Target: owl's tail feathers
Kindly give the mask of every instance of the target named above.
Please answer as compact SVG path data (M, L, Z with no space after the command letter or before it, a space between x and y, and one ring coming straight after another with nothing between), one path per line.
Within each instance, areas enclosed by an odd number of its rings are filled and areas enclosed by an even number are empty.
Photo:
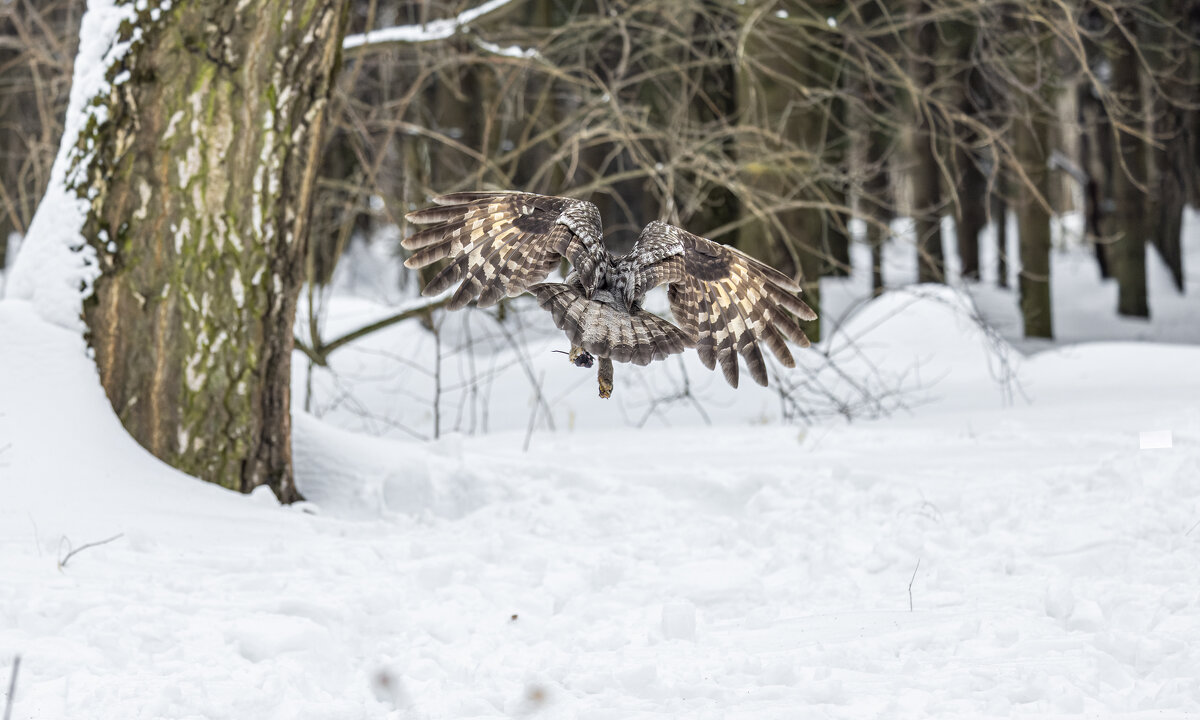
M696 340L671 323L653 314L640 309L628 314L619 308L589 299L569 285L558 283L541 283L530 287L541 307L552 314L556 326L564 331L571 343L595 355L618 361L646 365L655 360L661 360L695 345Z

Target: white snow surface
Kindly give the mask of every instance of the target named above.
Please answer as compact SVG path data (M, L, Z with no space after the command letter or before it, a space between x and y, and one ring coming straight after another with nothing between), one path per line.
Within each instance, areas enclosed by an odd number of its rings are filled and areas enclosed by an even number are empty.
M428 443L366 437L297 411L294 442L298 481L309 502L281 508L267 492L244 497L189 478L150 457L125 434L104 396L78 334L47 323L27 301L0 301L0 664L0 690L7 687L7 657L22 654L13 718L503 718L806 718L1084 716L1181 717L1200 712L1200 478L1200 348L1179 345L1103 343L1064 347L1028 358L1016 369L1022 394L1004 404L971 323L957 324L947 294L886 294L854 320L872 325L903 307L902 321L879 324L864 352L883 371L904 374L918 352L941 381L923 402L888 419L850 424L830 419L807 428L765 423L742 412L771 392L743 387L744 405L711 408L713 425L537 429L523 453L529 387L493 398L491 436L448 434ZM554 366L588 381L572 399L578 419L614 406L594 397L594 377L557 359ZM1171 449L1139 450L1145 431L1172 433ZM120 535L115 541L82 551L58 568L67 548Z
M25 239L4 284L0 286L6 297L30 300L45 319L63 326L82 329L80 301L88 293L96 272L94 253L80 234L88 209L88 202L67 189L67 175L76 152L76 139L93 111L88 107L93 98L108 90L107 69L128 43L114 43L121 21L133 15L133 4L119 5L113 0L89 0L88 9L81 20L80 43L75 62L62 142L51 170L50 182L32 220Z

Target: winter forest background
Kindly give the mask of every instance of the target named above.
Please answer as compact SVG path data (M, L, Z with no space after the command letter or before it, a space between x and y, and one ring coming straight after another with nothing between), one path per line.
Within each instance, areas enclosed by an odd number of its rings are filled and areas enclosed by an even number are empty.
M1200 530L1200 81L1200 3L1184 0L566 2L541 0L382 3L375 0L7 0L0 4L0 656L0 686L11 717L884 717L996 717L1014 714L1183 716L1200 712ZM407 214L441 193L510 188L589 199L599 205L610 249L626 251L646 223L660 218L749 252L799 279L818 314L795 370L770 365L771 386L732 389L689 354L644 368L621 366L612 400L597 399L594 376L563 361L568 342L528 296L452 313L418 292L432 274L404 269ZM665 292L647 307L667 314Z

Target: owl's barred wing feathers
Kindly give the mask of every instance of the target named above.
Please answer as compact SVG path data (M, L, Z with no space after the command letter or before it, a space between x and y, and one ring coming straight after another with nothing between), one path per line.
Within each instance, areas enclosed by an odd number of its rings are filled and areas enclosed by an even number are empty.
M547 277L564 256L576 269L585 285L593 288L606 272L610 257L603 244L599 214L593 203L574 199L513 192L461 192L434 198L437 206L407 214L409 222L433 225L402 240L402 245L413 252L404 265L417 269L447 258L450 262L424 287L423 295L435 295L458 283L462 283L448 303L449 309L460 309L476 298L480 307L493 305L506 295L516 296Z
M435 198L436 206L408 214L410 222L429 226L401 242L412 253L404 265L417 269L445 259L447 263L422 291L433 296L461 283L448 302L450 310L462 308L474 299L481 308L529 289L575 345L606 359L646 364L695 345L702 362L711 370L719 363L730 386L738 387L738 354L742 355L754 380L765 387L768 378L760 341L787 367L796 366L786 340L806 348L810 343L794 317L812 321L817 316L797 295L801 289L795 281L745 253L658 221L647 226L630 254L613 259L604 246L598 209L591 202L516 192L459 192ZM661 284L668 284L668 296L678 327L640 308L645 292ZM564 257L576 270L564 283L542 283Z
M632 259L633 297L639 298L655 286L666 283L672 313L683 329L695 338L697 351L703 363L712 370L719 361L728 384L738 387L737 353L743 357L752 376L759 385L767 386L766 366L758 342L764 342L785 367L795 367L795 361L785 342L785 337L803 348L809 346L809 340L789 312L804 320L817 318L811 308L795 295L801 290L795 281L767 265L731 247L716 243L665 223L650 223L628 257Z

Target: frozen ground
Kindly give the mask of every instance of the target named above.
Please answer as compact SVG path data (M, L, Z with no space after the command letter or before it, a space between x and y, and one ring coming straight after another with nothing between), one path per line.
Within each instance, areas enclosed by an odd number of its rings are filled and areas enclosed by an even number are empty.
M565 396L577 423L526 435L530 385L496 390L490 436L450 435L425 444L356 435L300 413L295 440L299 481L311 503L283 509L268 495L238 496L182 476L145 454L123 432L108 406L77 334L45 323L24 301L0 301L0 658L23 655L13 718L588 718L1005 717L1019 714L1173 718L1200 712L1200 518L1200 348L1112 343L1066 347L1020 362L1015 401L1006 404L987 364L989 346L942 293L897 294L869 306L851 335L866 338L855 357L890 377L909 377L914 357L936 385L912 410L875 422L824 421L808 428L762 423L754 408L778 406L770 393L749 385L732 405L708 400L713 426L625 428L613 414L607 428L583 429L592 411L614 413L566 363L544 366L587 385ZM1173 448L1139 450L1140 431L1171 430ZM68 546L120 536L57 565Z

